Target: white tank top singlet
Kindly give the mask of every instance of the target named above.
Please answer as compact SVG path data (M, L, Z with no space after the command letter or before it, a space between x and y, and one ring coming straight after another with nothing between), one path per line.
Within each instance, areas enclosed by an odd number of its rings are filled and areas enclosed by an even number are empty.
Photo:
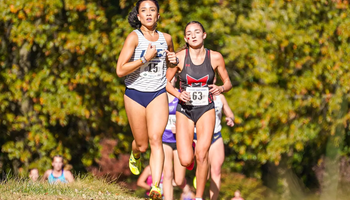
M158 91L166 86L167 81L165 76L167 67L166 64L166 54L165 50L169 48L162 32L158 31L159 37L158 41L152 42L146 39L140 30L134 30L138 37L138 45L135 49L130 61L131 62L138 60L145 55L148 47L149 43L156 46L157 52L157 56L151 60L144 64L135 71L126 76L125 83L126 87L130 89L134 89L143 92L153 92Z
M215 119L215 123L214 134L220 132L222 128L221 124L222 112L223 104L221 100L220 96L216 96L213 98L215 98L214 102L215 108L215 114L216 118ZM196 125L194 128L194 132L196 133Z
M220 96L215 96L214 104L215 106L215 113L216 117L214 133L216 133L220 132L222 128L221 124L222 112L223 104L221 100Z

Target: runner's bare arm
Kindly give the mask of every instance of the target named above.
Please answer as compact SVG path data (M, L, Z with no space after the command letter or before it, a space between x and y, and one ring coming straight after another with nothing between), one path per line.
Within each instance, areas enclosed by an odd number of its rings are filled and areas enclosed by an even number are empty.
M211 61L212 65L215 71L217 69L218 72L223 83L223 85L221 86L213 87L211 90L212 93L217 95L228 91L232 88L232 85L230 79L228 75L227 68L226 70L224 59L221 53L215 51L211 51L212 58Z
M127 75L133 72L143 65L143 64L140 59L132 62L129 62L129 61L133 54L136 47L137 47L138 43L138 38L137 33L133 32L128 35L128 36L124 44L118 59L116 71L118 77L122 77ZM153 45L149 44L148 48L145 55L146 60L148 61L155 57L157 52L155 45Z
M175 67L166 69L168 70L167 71L166 75L167 81L166 90L172 95L176 97L180 100L185 102L190 100L190 96L188 92L184 91L180 93L177 89L174 88L170 82L177 72L182 70L182 67L180 66L183 66L184 62L185 51L181 51L177 53L176 52L176 56L179 60L179 64Z
M176 63L176 56L174 50L172 38L169 34L165 33L163 33L168 46L168 49L166 51L168 60L167 58L167 66L169 67L173 67L177 65L173 65Z
M180 92L175 89L173 85L172 85L170 81L174 78L175 75L178 70L178 67L174 67L172 68L168 68L166 73L167 83L166 88L167 92L168 92L175 97L179 98L180 94Z
M69 171L65 171L64 175L66 180L70 183L73 182L74 182L74 178L72 173Z
M138 186L147 190L150 190L151 189L151 185L150 187L146 182L146 181L148 177L151 173L150 172L150 166L147 166L143 171L139 177L137 181L137 184Z
M234 118L235 118L233 113L230 107L229 106L227 101L224 95L220 94L220 96L219 96L223 104L223 113L225 114L226 118L226 122L228 126L233 127L234 125Z
M44 174L41 180L44 181L48 179L49 175L50 174L52 170L47 170Z

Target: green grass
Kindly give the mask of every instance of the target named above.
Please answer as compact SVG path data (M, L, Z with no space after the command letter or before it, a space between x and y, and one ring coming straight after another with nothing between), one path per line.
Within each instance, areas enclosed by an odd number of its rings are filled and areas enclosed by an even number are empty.
M140 198L134 197L132 195L127 189L123 188L116 184L106 182L105 180L93 178L94 177L81 177L76 179L75 183L65 184L48 184L47 181L43 182L33 182L29 180L25 179L10 179L6 182L0 184L0 200L15 199L29 199L54 200L79 199L97 200L98 199L105 200L109 199L132 200L140 200Z

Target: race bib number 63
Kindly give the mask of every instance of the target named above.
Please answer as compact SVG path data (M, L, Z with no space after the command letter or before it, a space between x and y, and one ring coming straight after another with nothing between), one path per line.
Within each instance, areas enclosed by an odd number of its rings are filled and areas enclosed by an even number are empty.
M185 91L190 93L191 100L185 104L190 105L199 106L208 105L208 103L209 89L206 87L187 87Z

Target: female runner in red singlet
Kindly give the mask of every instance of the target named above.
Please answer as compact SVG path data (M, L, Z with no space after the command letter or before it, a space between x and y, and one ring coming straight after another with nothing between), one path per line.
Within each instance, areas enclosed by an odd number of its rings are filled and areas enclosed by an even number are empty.
M207 178L208 166L208 154L214 130L215 122L215 113L213 99L213 95L217 95L229 91L232 87L225 65L223 57L219 52L209 50L204 47L204 40L207 35L202 24L196 21L192 21L187 24L184 32L186 41L188 48L177 53L171 52L167 52L168 60L173 63L179 63L173 68L168 68L166 76L168 82L166 88L168 92L179 99L179 103L177 107L176 118L176 135L177 147L180 161L183 166L188 166L193 162L194 154L195 153L197 164L197 168L196 172L197 182L196 199L202 199ZM180 82L180 92L173 88L170 81L178 71ZM222 86L213 85L213 81L216 70L224 83ZM194 153L192 147L195 124L197 129L197 145Z

